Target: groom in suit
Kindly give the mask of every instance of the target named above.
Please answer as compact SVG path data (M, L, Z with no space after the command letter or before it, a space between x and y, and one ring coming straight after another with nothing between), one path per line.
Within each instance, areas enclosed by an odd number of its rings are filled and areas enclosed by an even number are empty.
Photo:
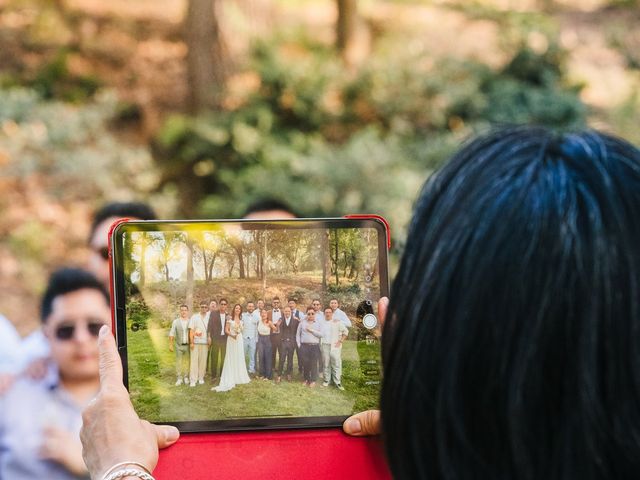
M210 363L212 383L218 376L218 372L222 373L226 349L227 337L225 333L225 325L228 318L227 308L228 302L225 298L221 298L219 302L219 310L214 310L210 309L208 313L208 324L207 329L210 340L211 338Z

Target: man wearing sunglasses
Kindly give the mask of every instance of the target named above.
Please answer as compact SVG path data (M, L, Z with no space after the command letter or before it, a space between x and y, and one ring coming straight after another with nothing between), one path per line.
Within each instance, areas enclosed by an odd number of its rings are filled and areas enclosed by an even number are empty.
M23 480L37 478L52 480L64 480L88 477L82 457L82 449L79 438L79 432L82 422L81 411L98 392L99 382L97 336L101 327L110 322L109 296L102 284L88 272L77 269L62 269L52 275L42 300L41 313L44 334L50 345L51 357L58 374L39 383L26 379L19 380L0 402L0 479Z

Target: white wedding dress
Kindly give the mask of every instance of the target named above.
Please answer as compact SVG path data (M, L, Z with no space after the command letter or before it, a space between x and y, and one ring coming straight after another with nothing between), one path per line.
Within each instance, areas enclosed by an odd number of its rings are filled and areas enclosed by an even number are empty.
M243 322L240 322L240 328L238 332L236 329L235 322L229 320L231 334L237 335L235 339L227 335L227 344L220 384L212 390L222 392L230 390L239 384L245 384L250 382L246 367L243 340L241 333L243 326Z

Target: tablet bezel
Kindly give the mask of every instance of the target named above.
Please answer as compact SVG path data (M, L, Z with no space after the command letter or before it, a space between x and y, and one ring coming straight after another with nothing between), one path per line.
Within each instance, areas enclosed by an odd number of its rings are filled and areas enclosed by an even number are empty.
M380 297L389 296L388 251L390 235L387 222L381 217L373 215L348 218L322 218L275 220L236 219L232 220L138 220L120 219L112 225L109 240L110 270L111 275L110 288L112 299L112 326L123 367L123 384L129 389L128 377L127 338L125 307L124 274L121 241L123 234L133 228L137 231L158 231L184 228L193 225L239 224L242 228L250 230L267 229L293 229L374 228L378 233L378 271L380 291ZM175 426L182 432L201 432L282 429L297 429L339 427L348 416L335 416L291 417L284 416L266 417L233 418L221 420L206 420L171 422L161 422Z

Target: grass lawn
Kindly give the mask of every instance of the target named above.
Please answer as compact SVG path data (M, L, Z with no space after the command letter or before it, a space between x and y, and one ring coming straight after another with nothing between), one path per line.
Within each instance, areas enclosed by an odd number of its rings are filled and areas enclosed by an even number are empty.
M342 392L332 386L323 388L320 381L314 389L303 386L294 359L294 374L292 382L282 381L279 385L272 381L253 379L249 384L239 385L227 392L218 393L210 390L212 386L209 380L204 385L190 386L175 386L175 355L168 350L167 329L151 328L134 332L129 330L127 334L129 373L129 383L132 402L140 417L155 422L172 422L202 420L217 420L238 417L288 416L295 417L322 416L347 416L354 412L378 406L379 385L367 385L374 377L363 376L360 366L360 357L380 359L376 346L348 339L343 348L343 376L342 383L346 390Z

